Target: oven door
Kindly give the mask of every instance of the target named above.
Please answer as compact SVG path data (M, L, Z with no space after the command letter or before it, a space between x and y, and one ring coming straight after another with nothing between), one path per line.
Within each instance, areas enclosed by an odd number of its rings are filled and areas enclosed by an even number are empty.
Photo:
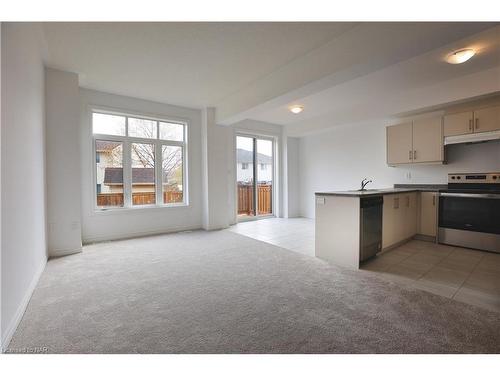
M468 247L492 251L500 252L500 194L447 193L441 193L439 199L439 242L460 246Z

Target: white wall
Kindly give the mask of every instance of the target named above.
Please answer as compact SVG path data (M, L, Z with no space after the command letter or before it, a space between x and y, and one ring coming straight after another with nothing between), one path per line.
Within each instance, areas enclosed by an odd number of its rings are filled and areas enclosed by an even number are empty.
M2 98L1 179L2 183L1 200L2 209L1 214L2 235L1 242L1 329L2 347L5 348L22 316L47 259L46 246L45 174L44 155L44 72L43 61L45 54L45 45L42 39L43 33L39 24L22 24L2 23Z
M229 127L216 125L215 120L215 108L208 108L203 110L202 118L203 170L203 217L202 221L204 230L212 230L225 228L230 225L231 216L228 188L229 190L228 177L230 174L231 164L228 159L228 150L232 142L232 133Z
M48 243L49 256L61 256L81 251L81 210L80 153L74 151L78 150L80 128L79 117L79 90L77 74L50 69L46 69L45 76L46 130L46 154Z
M439 165L388 167L386 163L386 137L385 133L386 121L380 121L371 123L354 126L345 126L336 128L330 131L301 138L299 143L300 173L300 210L301 216L314 218L314 193L318 191L345 190L359 188L360 182L365 177L374 180L368 187L375 188L391 187L397 183L430 183L447 184L447 173L458 172L477 172L500 171L500 142L469 145L459 145L447 146L446 152L448 164ZM411 173L411 179L406 178L407 173Z
M287 217L291 218L300 216L300 185L299 162L299 138L291 137L287 137L287 149L286 153L287 161L286 175L287 185Z
M81 123L80 132L81 160L82 214L82 232L83 242L88 242L183 230L201 228L202 206L201 183L201 162L202 158L201 145L201 110L192 109L110 94L84 89L80 89ZM94 189L92 177L95 157L92 153L90 109L92 105L132 113L161 117L185 119L188 121L188 176L189 206L148 208L135 208L117 211L94 212Z

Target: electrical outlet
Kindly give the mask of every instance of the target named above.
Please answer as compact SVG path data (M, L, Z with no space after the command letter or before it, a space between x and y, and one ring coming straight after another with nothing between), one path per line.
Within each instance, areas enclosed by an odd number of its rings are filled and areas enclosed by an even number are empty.
M406 178L407 180L411 180L412 176L411 177L411 172L407 171L409 172L406 172Z
M324 205L325 203L325 197L317 197L316 200L316 204L320 205Z

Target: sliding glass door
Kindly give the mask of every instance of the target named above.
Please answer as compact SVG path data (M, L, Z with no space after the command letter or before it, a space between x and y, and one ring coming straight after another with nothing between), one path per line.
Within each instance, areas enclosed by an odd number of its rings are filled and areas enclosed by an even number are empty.
M236 136L237 200L238 218L241 219L273 215L273 188L274 166L274 139L243 135Z

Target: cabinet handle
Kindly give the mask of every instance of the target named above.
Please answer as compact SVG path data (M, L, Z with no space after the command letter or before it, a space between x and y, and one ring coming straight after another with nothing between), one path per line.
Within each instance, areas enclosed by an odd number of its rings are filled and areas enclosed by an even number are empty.
M433 195L433 198L432 203L434 207L436 204L436 197L437 196Z
M469 119L469 131L472 131L473 129L473 120L471 119Z
M394 198L394 208L397 209L399 208L399 198Z
M415 149L413 152L413 159L416 160L417 159L417 155L416 157L417 154L417 152Z
M412 160L412 152L410 149L409 154L409 160Z
M477 117L475 120L475 129L479 129L479 120Z
M407 207L410 207L410 197L408 196L406 197L407 203Z

